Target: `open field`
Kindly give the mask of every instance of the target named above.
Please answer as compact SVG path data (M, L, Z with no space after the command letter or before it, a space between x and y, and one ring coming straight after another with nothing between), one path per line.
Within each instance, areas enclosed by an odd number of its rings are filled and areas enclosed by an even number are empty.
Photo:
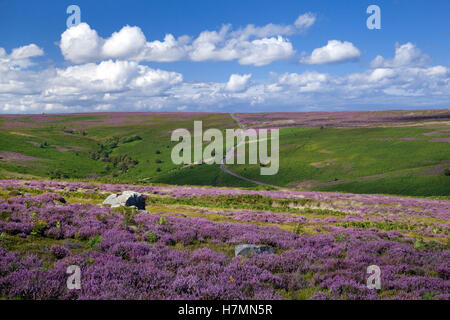
M237 114L236 118L247 128L280 127L280 170L275 176L260 176L260 165L227 165L228 169L242 176L282 187L303 190L410 195L415 196L450 196L450 176L445 175L445 170L450 168L450 110L428 110L419 111L252 114ZM238 124L227 114L187 113L94 113L90 114L42 115L0 115L0 178L46 178L67 180L98 181L117 183L161 183L165 184L254 187L253 183L239 179L220 170L219 165L198 165L192 166L174 165L170 158L171 149L177 143L170 141L171 132L178 128L193 129L193 120L203 120L203 128L237 128Z
M0 180L0 297L8 299L289 299L450 299L449 264L449 235L450 201L371 195L286 191L256 191L240 189L162 186L116 185L93 183L46 181ZM122 207L115 209L99 206L109 194L129 189L141 192L147 197L146 211ZM245 257L234 255L234 246L241 243L262 244L272 247L274 252ZM83 289L69 291L66 287L66 267L74 264L81 267ZM377 264L381 270L382 290L370 290L366 288L367 266Z
M313 315L329 309L336 315L364 314L355 312L353 300L433 300L433 308L450 300L450 21L450 1L376 1L215 1L211 0L181 1L4 1L0 1L0 312L6 318L5 306L11 304L11 315L28 311L46 316L57 306L87 300L113 301L100 305L130 316L140 306L146 315L185 319L268 318L292 320L303 315L310 304ZM402 303L402 315L416 310ZM302 300L345 300L310 303Z
M306 127L338 127L342 128L367 127L390 127L420 125L441 124L450 125L450 110L443 110L409 110L387 111L353 111L331 112L298 112L270 113L239 113L235 115L245 127L261 128Z
M288 128L280 130L280 170L275 176L260 176L259 165L235 165L229 166L233 171L241 175L276 185L306 190L395 194L422 196L450 196L450 177L445 175L445 169L450 167L450 125L436 125L429 126L350 128Z
M170 141L172 131L178 128L185 128L192 130L194 120L202 120L204 128L233 128L237 125L228 114L182 113L94 113L90 114L50 115L30 115L24 116L4 115L0 116L0 177L17 177L89 180L136 183L155 183L225 185L249 185L221 172L218 166L213 166L198 168L173 165L170 157L172 148L177 143Z
M7 299L375 299L450 299L449 261L450 177L445 173L450 166L449 127L445 110L418 117L396 112L388 115L393 119L387 126L386 115L370 116L371 126L350 124L347 114L326 115L328 124L297 123L280 129L280 172L273 176L259 176L259 165L226 165L237 177L221 170L219 165L174 165L169 157L175 142L170 141L171 132L178 128L193 129L193 120L203 120L203 128L236 128L244 122L246 128L270 127L273 123L248 115L193 113L136 113L6 116L0 116L0 241L0 298ZM112 208L100 205L107 196L131 189L146 196L146 211L126 207ZM81 267L83 285L81 290L66 290L66 269L70 264ZM235 247L240 244L267 245L273 252L235 257ZM370 264L380 266L382 289L374 290L366 288L367 268ZM276 185L274 187L259 186L238 176ZM310 115L297 114L297 120ZM389 196L380 194L396 194L405 196Z

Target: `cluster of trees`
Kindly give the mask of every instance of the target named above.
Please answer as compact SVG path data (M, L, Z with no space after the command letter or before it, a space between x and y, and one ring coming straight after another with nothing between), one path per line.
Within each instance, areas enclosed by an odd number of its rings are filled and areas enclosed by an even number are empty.
M49 146L48 142L46 141L42 142L39 146L41 147L39 148L45 148Z
M83 136L86 136L88 134L87 131L83 130L75 130L71 128L64 127L63 130L63 132L71 134L79 134Z
M68 179L69 177L69 175L63 172L59 169L53 169L49 171L48 174L51 180L52 179Z
M111 153L113 152L113 149L117 147L121 144L128 143L133 141L142 140L140 136L136 135L132 135L134 136L120 137L116 136L108 139L103 143L99 145L99 149L90 153L91 159L99 161L106 162L110 163L112 167L124 172L138 164L139 162L126 154L121 154L117 156L111 157ZM105 168L106 172L112 169L108 164Z
M123 172L126 172L128 169L133 167L138 164L138 161L132 158L125 154L120 155L112 158L111 161L112 165Z
M142 139L140 136L136 135L131 135L133 136L126 136L122 137L116 136L109 138L102 144L100 145L102 146L106 149L113 149L120 145L118 144L123 144L128 143L139 140L143 140Z

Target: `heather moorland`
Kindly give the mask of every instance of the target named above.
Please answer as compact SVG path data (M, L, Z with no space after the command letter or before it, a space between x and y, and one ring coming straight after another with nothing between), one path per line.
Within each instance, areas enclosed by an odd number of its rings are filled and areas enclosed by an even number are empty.
M450 140L449 111L267 114L161 113L121 113L6 115L0 117L0 298L5 299L445 299L450 299L449 231L450 207ZM205 128L280 128L280 172L273 176L259 176L259 165L226 165L231 175L217 165L174 165L171 160L171 132L178 127L192 130L193 120L202 120ZM138 192L145 200L145 208L104 205L105 199L128 190ZM72 265L80 266L83 284L80 290L69 290L66 285L67 268ZM370 264L381 268L381 289L369 289L366 284ZM265 246L271 250L260 254L238 255L235 248L241 244ZM252 180L266 183L271 186L253 184Z
M0 296L10 299L320 299L449 299L449 201L373 195L287 191L259 191L227 188L183 187L104 184L50 181L1 180L0 229ZM144 211L124 207L114 208L100 206L106 196L129 189L137 190L146 196L147 207ZM79 265L82 273L82 290L68 290L66 286L66 270L69 265ZM245 256L235 256L234 247L242 243L270 246L274 252ZM366 267L374 264L381 268L381 290L371 290L366 287Z
M368 112L236 114L234 120L229 114L197 113L102 113L76 114L0 115L0 177L38 179L42 178L119 183L161 183L179 185L198 185L244 187L255 187L253 183L235 177L221 171L219 165L175 165L171 160L171 150L176 143L170 141L171 132L178 128L186 128L192 132L194 120L202 120L204 129L211 128L227 129L239 127L235 119L246 129L271 128L280 128L280 171L274 176L259 176L260 165L226 165L229 169L241 176L263 181L271 185L301 190L410 195L415 196L450 196L450 186L446 172L450 165L450 111L446 110L413 111L378 111Z

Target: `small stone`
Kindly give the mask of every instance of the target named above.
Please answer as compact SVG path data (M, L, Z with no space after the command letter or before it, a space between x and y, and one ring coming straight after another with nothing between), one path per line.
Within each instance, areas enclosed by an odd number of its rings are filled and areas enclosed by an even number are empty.
M79 249L83 247L81 244L75 241L70 239L67 239L62 242L62 246L68 249Z
M274 249L268 246L264 245L260 245L240 244L242 245L237 245L235 248L235 256L248 256L254 254L271 253L275 253Z
M20 196L23 194L19 191L17 190L13 190L9 192L8 195L13 196Z
M49 251L50 249L51 248L47 245L41 245L40 247L39 245L39 250L45 252Z

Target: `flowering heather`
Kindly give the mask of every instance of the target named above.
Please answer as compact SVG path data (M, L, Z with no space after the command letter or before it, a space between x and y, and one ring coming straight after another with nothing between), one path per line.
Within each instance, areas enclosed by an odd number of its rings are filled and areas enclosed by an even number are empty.
M30 156L25 155L20 153L12 152L0 152L0 159L6 161L33 161L40 160L40 159Z
M304 193L289 191L256 191L229 189L110 185L97 185L48 181L1 180L0 189L23 188L31 192L38 189L49 192L37 195L3 196L0 205L0 297L30 299L293 299L308 293L307 299L450 299L450 252L446 243L420 239L410 236L409 232L426 232L425 228L437 227L440 238L448 239L449 201L380 196L322 193ZM280 211L194 207L184 213L182 206L162 206L168 213L159 212L149 204L148 211L125 210L102 207L95 203L73 203L58 193L84 192L88 195L115 192L123 189L131 189L164 199L200 199L211 196L219 202L222 196L257 195L271 199L306 200L303 204L312 207L307 211ZM276 252L254 255L246 258L233 256L234 246L243 243L271 246ZM368 265L378 265L381 270L382 290L369 290L366 285ZM81 290L69 290L66 286L67 277L66 270L71 264L81 267ZM26 249L34 243L40 248L37 254ZM311 226L316 226L320 232L302 232ZM406 230L389 227L404 224L411 229ZM78 245L78 247L67 246L67 240ZM313 211L324 203L322 211ZM427 219L441 222L425 223ZM188 215L192 211L200 216Z
M37 181L15 180L0 180L0 187L6 188L23 187L51 191L87 191L107 193L117 193L127 190L133 190L140 193L152 195L153 194L169 196L175 198L233 196L254 195L276 199L290 199L302 202L305 207L328 209L353 213L361 213L391 216L401 214L408 216L419 216L450 220L450 200L434 200L415 198L407 198L398 196L321 192L305 192L286 190L264 190L258 191L233 188L190 187L180 186L150 186L119 184L106 184L75 182L67 182L44 180Z
M433 142L446 142L450 143L450 138L436 138L431 140Z
M450 110L423 110L409 111L354 111L332 112L308 112L260 113L234 114L245 127L265 128L296 127L296 126L313 127L318 127L322 126L331 127L367 127L379 125L399 125L419 123L430 121L448 121L450 114Z
M65 257L70 254L70 251L67 249L61 246L57 245L52 245L50 249L52 253L57 259L61 259Z
M176 112L116 112L112 113L92 112L90 113L54 114L36 114L20 115L8 114L0 115L0 120L4 120L1 125L0 128L5 129L39 128L46 125L57 124L63 122L70 126L78 128L86 128L103 125L114 126L122 126L125 124L148 123L148 121L157 121L162 118L179 120L181 116ZM191 112L183 112L182 119L198 117L199 113Z

